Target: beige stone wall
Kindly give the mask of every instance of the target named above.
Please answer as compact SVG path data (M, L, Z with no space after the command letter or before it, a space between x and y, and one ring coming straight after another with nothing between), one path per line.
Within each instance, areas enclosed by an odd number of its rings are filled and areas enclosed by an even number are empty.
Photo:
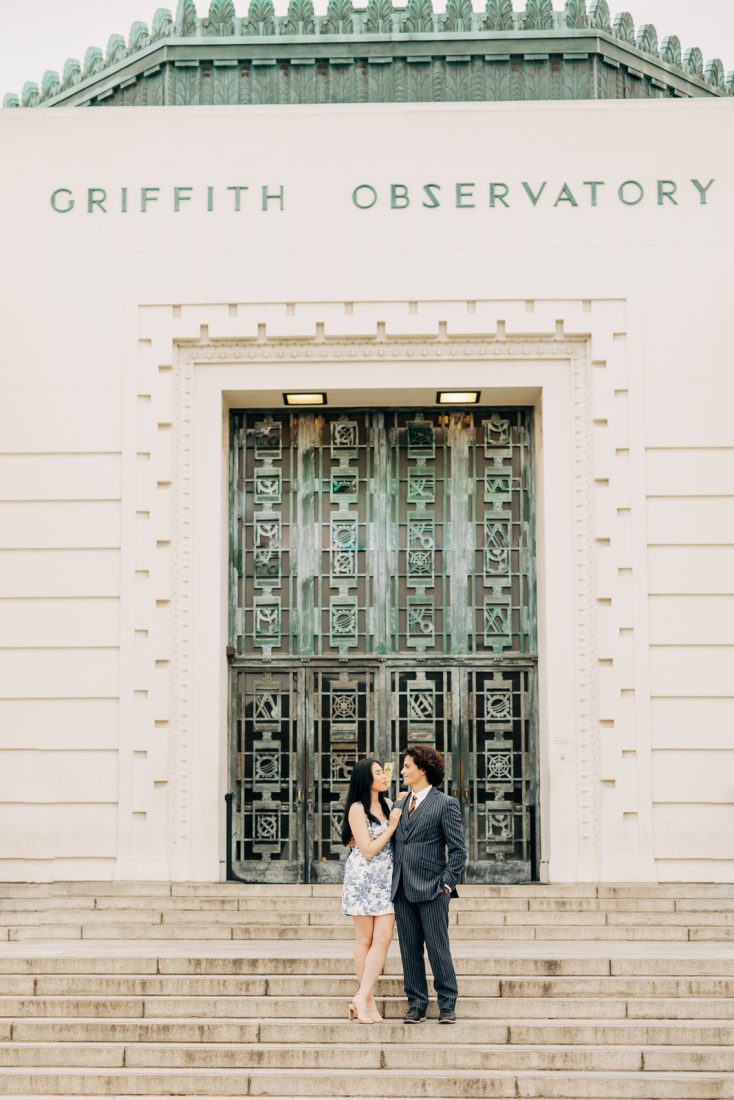
M484 399L535 404L538 428L542 872L553 881L647 879L731 880L734 873L734 588L734 393L729 346L734 159L725 140L734 104L716 103L470 105L79 112L15 111L0 115L0 231L8 260L0 273L4 336L0 424L0 878L217 878L222 868L226 737L226 409L237 404L272 405L286 387L326 387L334 405L424 403L449 380L482 387ZM370 181L383 197L399 181L414 195L435 179L448 197L457 181L476 181L476 207L358 211L350 200L354 186ZM644 182L647 198L636 207L619 203L616 186L630 178ZM48 198L60 186L72 190L78 205L69 214L53 213ZM262 211L261 187L285 186L285 211ZM656 180L679 180L679 205L656 203ZM223 204L227 185L251 186L239 216ZM109 213L85 213L89 186L107 189ZM511 207L489 206L488 181L506 181ZM140 187L161 186L158 203L140 213ZM173 213L175 186L193 186L195 200ZM595 208L583 180L608 180ZM703 206L691 179L716 180ZM521 186L548 181L536 207ZM554 205L564 181L580 205ZM214 211L206 211L208 186L215 186ZM128 214L120 212L122 186L128 187Z

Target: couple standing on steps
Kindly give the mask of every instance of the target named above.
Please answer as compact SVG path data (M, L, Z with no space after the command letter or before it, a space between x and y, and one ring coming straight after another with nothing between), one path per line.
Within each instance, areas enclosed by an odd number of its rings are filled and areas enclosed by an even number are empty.
M352 917L355 925L355 966L360 986L349 1007L349 1016L367 1024L381 1021L373 990L384 966L396 919L408 1007L402 1022L413 1025L424 1021L429 1000L423 946L428 952L439 1006L439 1023L454 1023L458 988L450 950L448 931L450 898L457 896L456 884L464 868L466 853L459 802L438 790L444 776L444 758L432 747L416 745L405 751L401 775L408 792L392 805L387 797L388 778L379 762L369 758L357 762L351 775L341 839L352 848L344 870L343 913Z

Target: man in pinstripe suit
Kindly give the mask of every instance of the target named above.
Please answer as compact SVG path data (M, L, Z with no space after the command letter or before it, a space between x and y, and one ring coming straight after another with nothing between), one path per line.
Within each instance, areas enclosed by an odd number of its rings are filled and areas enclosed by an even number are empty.
M458 989L450 948L448 932L449 900L457 895L456 884L463 870L466 854L461 814L458 802L437 789L444 776L444 759L434 748L416 745L406 750L401 775L411 794L397 804L404 812L393 838L393 874L392 889L404 975L404 986L409 1005L403 1023L415 1024L425 1019L428 1000L424 946L428 952L439 1006L439 1023L454 1023Z

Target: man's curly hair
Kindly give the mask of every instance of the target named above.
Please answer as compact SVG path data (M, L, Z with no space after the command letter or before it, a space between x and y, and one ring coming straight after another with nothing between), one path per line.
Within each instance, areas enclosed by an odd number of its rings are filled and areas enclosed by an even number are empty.
M431 746L419 745L411 746L403 753L403 759L409 756L420 770L424 771L429 784L438 788L443 782L445 771L444 756Z

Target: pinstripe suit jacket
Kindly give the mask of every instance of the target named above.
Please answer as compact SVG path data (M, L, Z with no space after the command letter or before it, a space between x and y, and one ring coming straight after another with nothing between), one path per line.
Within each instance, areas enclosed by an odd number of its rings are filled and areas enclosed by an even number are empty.
M456 884L464 868L466 853L461 814L458 801L433 787L416 809L412 817L408 817L409 796L396 805L404 811L393 839L393 865L392 898L394 899L401 881L406 898L411 902L427 902L440 895L446 885L451 887L452 896L457 896Z

